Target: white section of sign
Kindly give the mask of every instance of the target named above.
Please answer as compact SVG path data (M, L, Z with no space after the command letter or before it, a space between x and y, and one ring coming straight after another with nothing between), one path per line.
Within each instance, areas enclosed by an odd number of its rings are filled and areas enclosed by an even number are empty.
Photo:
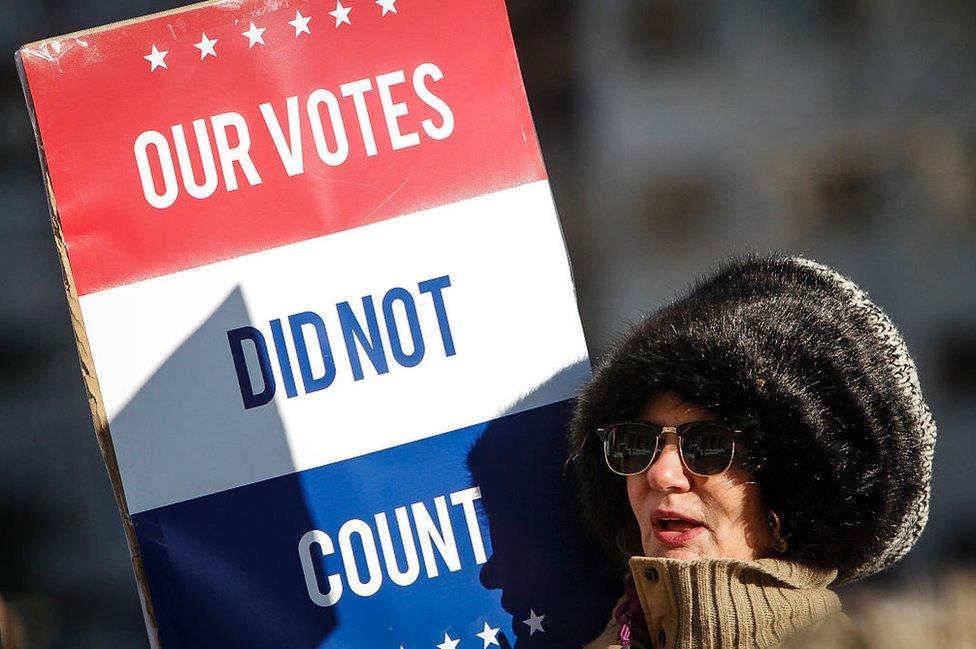
M135 513L376 451L568 398L590 373L567 257L547 181L541 181L350 230L84 296L81 304L130 511ZM251 324L265 336L278 390L269 404L245 410L226 332ZM327 388L305 394L287 316L308 310L322 316L332 350L336 378ZM363 378L355 381L336 306L347 300L365 329L361 297L372 295L389 371L380 375L359 347ZM399 365L391 353L391 336L382 312L383 297L395 286L412 294L426 352L415 366ZM448 275L452 284L441 291L456 353L447 356L432 294L418 290L421 281ZM297 390L295 398L286 398L282 366L273 346L271 320L281 321ZM402 300L393 308L404 354L414 354ZM263 387L252 344L244 344L255 392ZM312 375L322 376L326 364L309 334Z

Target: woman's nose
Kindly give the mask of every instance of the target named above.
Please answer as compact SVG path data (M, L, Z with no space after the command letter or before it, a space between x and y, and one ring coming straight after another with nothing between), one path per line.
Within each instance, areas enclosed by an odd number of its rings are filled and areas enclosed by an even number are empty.
M646 479L652 489L664 492L681 492L689 490L691 485L680 458L679 450L675 443L664 443L663 437L660 442L662 446L658 456L646 471Z

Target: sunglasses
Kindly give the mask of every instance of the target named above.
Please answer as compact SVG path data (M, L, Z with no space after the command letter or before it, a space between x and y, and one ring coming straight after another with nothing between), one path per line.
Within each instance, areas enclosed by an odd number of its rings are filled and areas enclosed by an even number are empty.
M675 426L663 426L648 422L639 421L616 423L595 431L603 443L604 453L608 467L615 473L626 476L639 474L647 470L656 459L661 449L660 436L670 433L677 436L679 455L683 465L691 473L700 476L711 476L723 473L732 465L735 453L735 441L745 432L717 421L690 422Z

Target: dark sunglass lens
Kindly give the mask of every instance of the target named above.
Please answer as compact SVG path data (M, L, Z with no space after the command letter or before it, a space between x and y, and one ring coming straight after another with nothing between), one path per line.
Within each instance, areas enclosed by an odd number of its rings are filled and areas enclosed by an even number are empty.
M681 452L688 469L699 475L712 475L720 473L730 466L733 453L733 436L731 431L725 427L714 425L699 425L691 428L684 433L681 440Z
M605 451L608 464L614 471L627 474L639 473L648 467L653 459L656 445L656 435L654 430L645 426L626 424L620 424L608 428L605 444Z

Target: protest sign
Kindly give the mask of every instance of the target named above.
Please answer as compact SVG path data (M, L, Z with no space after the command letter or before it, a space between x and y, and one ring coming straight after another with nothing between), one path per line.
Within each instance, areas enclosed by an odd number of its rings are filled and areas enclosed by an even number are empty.
M28 45L17 54L35 123L82 364L98 435L123 515L152 644L168 647L462 647L579 645L596 634L606 619L612 590L575 527L561 473L569 398L590 372L566 253L524 92L503 2L243 0L207 3Z

